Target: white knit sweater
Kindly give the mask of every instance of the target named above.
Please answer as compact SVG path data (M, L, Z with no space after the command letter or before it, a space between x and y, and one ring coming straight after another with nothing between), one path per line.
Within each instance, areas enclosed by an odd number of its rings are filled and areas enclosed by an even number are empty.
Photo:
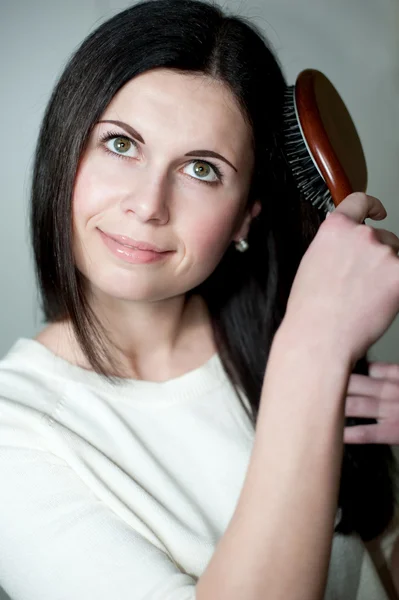
M216 354L201 367L164 383L124 380L114 388L99 375L68 363L34 340L19 339L0 364L0 584L13 600L194 600L196 582L206 567L233 514L247 470L254 437L253 431ZM326 598L330 600L387 600L373 566L358 538L335 535Z

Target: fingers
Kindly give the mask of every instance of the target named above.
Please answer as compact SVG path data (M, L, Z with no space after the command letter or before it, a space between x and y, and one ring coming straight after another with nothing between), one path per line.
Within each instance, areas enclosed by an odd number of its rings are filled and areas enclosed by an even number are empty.
M369 397L353 396L349 396L346 400L345 411L345 415L348 417L373 418L377 419L382 418L381 411L381 403L374 398Z
M374 371L380 373L380 377L368 376L353 374L350 377L347 390L347 396L363 396L385 401L396 401L399 408L399 379L387 376L387 369L383 366L379 372L377 363Z
M381 421L397 422L399 427L399 399L397 398L389 400L382 400L378 398L373 398L365 396L348 396L346 400L345 409L345 417L372 418Z
M348 417L362 417L376 419L384 419L399 422L399 382L386 379L375 379L361 375L352 375L349 382L345 406L345 415Z
M365 219L369 218L375 220L383 220L387 215L385 208L378 198L359 192L355 192L346 197L336 208L331 214L342 214L359 224L364 224ZM399 253L399 237L392 232L385 229L378 229L370 227L374 232L376 239L383 244L391 247L396 255Z
M380 363L376 362L370 364L369 373L375 373L376 376L368 376L353 374L349 378L345 408L345 416L396 420L399 422L399 365L387 363Z
M399 238L393 233L385 229L381 229L373 228L377 238L380 242L386 245L391 246L396 255L399 251Z
M384 384L385 378L381 376L381 380L377 378L373 378L365 375L352 374L349 379L347 391L347 395L360 396L381 397L382 387Z
M369 376L375 379L383 379L385 378L391 381L395 381L399 382L399 364L382 362L377 361L370 363L369 368Z
M345 198L335 209L332 214L337 213L342 213L357 223L363 223L366 218L369 218L375 220L382 220L386 218L387 214L385 208L379 199L361 192L354 192Z
M390 423L353 426L351 427L346 427L344 431L344 444L380 444L399 445L399 421L395 423Z

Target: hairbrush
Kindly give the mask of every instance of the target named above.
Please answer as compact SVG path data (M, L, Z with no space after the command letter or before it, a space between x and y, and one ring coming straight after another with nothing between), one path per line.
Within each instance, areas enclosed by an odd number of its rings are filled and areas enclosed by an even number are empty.
M283 134L285 155L297 186L303 197L325 214L332 211L346 196L355 191L365 191L367 186L367 166L360 139L350 114L341 97L329 79L318 70L306 69L299 74L294 85L286 88L283 111L284 121Z

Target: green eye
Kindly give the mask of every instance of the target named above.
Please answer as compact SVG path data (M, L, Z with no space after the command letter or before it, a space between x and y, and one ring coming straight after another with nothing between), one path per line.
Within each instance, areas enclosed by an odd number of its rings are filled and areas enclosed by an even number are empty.
M118 137L114 139L113 146L115 150L116 151L122 153L128 152L132 145L129 139L124 137Z
M208 164L204 162L198 161L194 163L194 173L200 177L205 177L210 174L211 170L211 168L209 164Z
M216 184L223 181L223 176L219 168L212 164L205 161L195 160L191 162L185 167L190 169L189 175L198 180L208 184Z

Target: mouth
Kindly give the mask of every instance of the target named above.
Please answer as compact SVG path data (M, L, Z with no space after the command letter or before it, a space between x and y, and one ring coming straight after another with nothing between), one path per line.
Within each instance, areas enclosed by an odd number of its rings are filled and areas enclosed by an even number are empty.
M153 244L131 238L128 236L118 234L110 233L99 230L102 234L113 240L119 244L127 248L138 250L154 252L159 253L170 252L170 250L161 248Z
M145 264L163 262L175 251L163 250L158 247L148 243L134 240L130 237L117 234L112 234L104 233L101 229L97 229L105 245L112 254L124 262L135 264Z

